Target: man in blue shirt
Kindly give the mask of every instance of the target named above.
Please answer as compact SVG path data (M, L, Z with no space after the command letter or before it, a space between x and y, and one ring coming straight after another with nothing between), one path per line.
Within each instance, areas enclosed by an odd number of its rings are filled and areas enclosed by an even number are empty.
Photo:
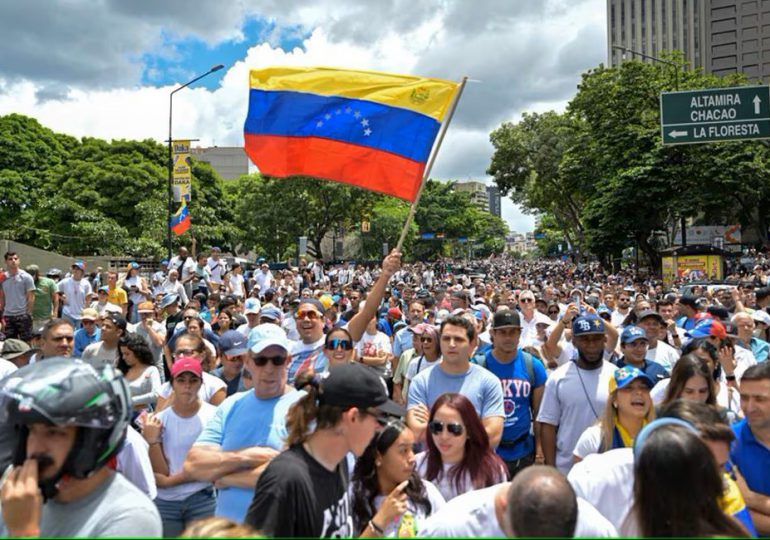
M81 313L81 319L82 327L77 330L74 335L73 356L79 359L86 347L101 340L101 332L95 321L99 318L96 310L92 308L84 308Z
M656 385L660 380L671 377L664 367L656 362L651 361L644 359L648 349L648 339L645 332L642 328L635 326L627 326L621 334L621 350L623 355L615 362L618 368L629 365L638 369L645 373Z
M770 536L770 362L763 362L747 369L740 380L741 407L745 415L744 419L732 426L737 437L729 454L736 473L736 478L757 531L762 536Z
M511 479L524 468L534 463L539 445L539 429L532 430L532 421L536 417L542 397L547 374L541 361L519 348L519 340L521 333L521 324L519 314L511 309L495 313L490 333L493 342L492 347L486 354L486 368L500 379L503 393L505 415L502 438L496 451L506 463Z
M677 306L680 316L676 321L677 326L686 330L690 330L694 328L698 321L695 319L695 315L699 312L698 305L698 300L695 296L685 295L678 299Z

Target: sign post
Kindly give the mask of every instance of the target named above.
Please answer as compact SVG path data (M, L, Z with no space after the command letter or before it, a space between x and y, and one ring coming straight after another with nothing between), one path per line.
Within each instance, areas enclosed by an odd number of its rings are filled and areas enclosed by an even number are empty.
M689 144L770 138L770 86L751 86L703 89L661 93L660 99L661 117L661 134L664 145Z

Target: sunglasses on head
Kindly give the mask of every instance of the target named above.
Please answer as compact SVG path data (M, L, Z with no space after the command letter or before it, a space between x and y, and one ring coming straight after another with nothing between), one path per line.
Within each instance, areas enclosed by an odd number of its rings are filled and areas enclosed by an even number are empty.
M443 432L445 425L448 432L455 436L459 436L463 434L464 430L463 426L459 423L452 422L450 423L445 423L437 421L433 421L429 423L428 427L431 433L435 435L439 434Z
M319 319L320 315L317 311L313 310L301 310L297 311L295 317L298 319L304 319L306 318L310 320L314 320Z
M265 366L268 362L272 362L273 365L277 367L282 366L286 363L287 357L284 355L277 355L275 356L258 356L254 357L254 361L255 365L261 367Z
M353 350L353 344L350 340L338 338L331 338L326 345L326 348L330 350L335 350L341 348L344 350Z

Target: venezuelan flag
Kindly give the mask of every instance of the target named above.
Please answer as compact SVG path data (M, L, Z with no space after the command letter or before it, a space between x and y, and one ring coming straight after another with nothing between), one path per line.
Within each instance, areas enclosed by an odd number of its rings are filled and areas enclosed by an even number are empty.
M263 174L274 176L307 175L346 183L413 201L419 189L427 161L436 136L459 84L451 81L376 72L304 67L274 67L250 71L250 94L248 115L244 127L245 151Z
M188 208L185 200L182 200L180 208L171 218L171 230L178 236L182 234L188 230L191 224L191 222Z

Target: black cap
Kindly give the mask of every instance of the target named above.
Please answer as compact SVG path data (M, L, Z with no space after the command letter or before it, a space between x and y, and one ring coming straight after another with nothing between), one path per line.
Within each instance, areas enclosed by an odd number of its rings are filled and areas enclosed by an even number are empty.
M638 321L642 321L646 318L652 317L658 320L661 325L666 325L664 318L657 312L653 310L646 310L641 312L638 316Z
M757 300L762 299L767 297L770 296L770 287L764 287L756 289L755 290L755 296Z
M691 295L684 295L679 299L679 303L690 307L697 310L698 308L698 297Z
M317 311L319 311L322 315L325 314L326 309L322 303L318 299L314 298L301 298L299 304L300 305L305 304L309 304L315 307Z
M521 328L520 318L517 312L507 309L505 310L499 311L494 314L492 328L495 329L507 327L517 328Z
M402 417L406 412L404 408L388 398L388 392L386 383L373 368L359 363L349 363L333 366L320 382L320 389L319 401L324 404L345 408L356 407L360 409L375 408L388 415Z

